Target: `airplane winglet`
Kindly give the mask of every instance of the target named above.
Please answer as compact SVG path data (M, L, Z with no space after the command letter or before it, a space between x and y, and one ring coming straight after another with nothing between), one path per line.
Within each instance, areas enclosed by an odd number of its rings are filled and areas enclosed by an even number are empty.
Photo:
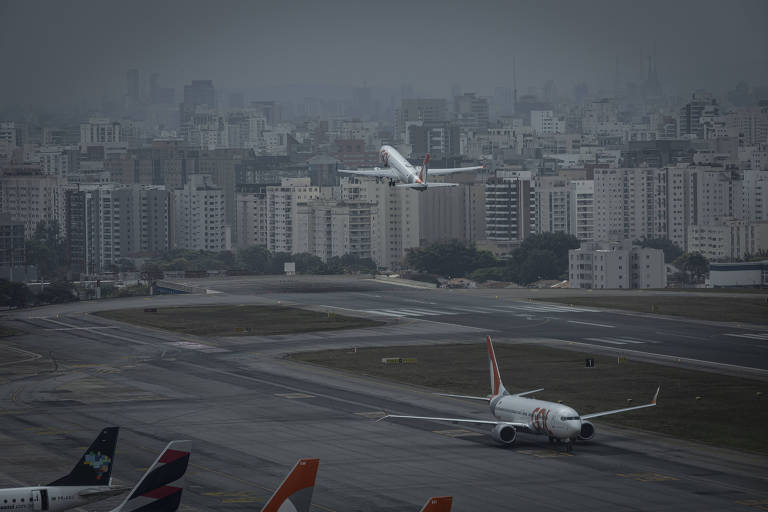
M654 405L656 405L658 396L660 392L660 386L659 386L651 402Z
M423 507L420 512L450 512L452 504L452 496L443 496L441 497L433 497L428 500Z

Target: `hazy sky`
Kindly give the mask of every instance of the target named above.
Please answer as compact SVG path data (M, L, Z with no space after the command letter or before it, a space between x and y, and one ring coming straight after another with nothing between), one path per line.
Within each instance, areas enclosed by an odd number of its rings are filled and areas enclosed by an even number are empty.
M603 0L513 1L359 1L179 1L111 0L66 1L0 0L1 101L33 104L43 98L54 103L82 96L121 92L126 69L138 68L147 74L158 71L162 84L178 88L192 79L212 78L218 88L242 89L293 84L359 85L365 80L370 86L396 88L408 82L421 92L447 95L453 83L489 95L497 85L512 84L512 57L516 56L519 91L554 80L558 91L569 92L574 84L585 80L594 89L614 90L617 61L622 81L638 80L645 71L646 59L656 44L659 74L666 91L685 91L699 87L721 92L743 79L752 84L768 83L768 1L631 1Z

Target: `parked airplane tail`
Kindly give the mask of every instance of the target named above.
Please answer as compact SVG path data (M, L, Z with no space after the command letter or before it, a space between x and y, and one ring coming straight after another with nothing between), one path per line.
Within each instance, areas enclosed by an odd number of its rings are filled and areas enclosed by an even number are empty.
M450 512L452 504L452 496L444 496L442 497L433 497L429 499L423 507L420 512Z
M300 459L288 475L261 510L261 512L282 512L286 511L297 512L310 512L313 491L319 463L319 459Z
M430 155L431 154L427 153L424 160L419 174L420 183L427 184L428 166L430 159Z
M183 489L184 476L188 466L191 449L191 441L177 440L170 442L159 456L149 468L121 505L110 512L175 512L179 507Z
M111 477L114 455L119 431L119 427L109 427L102 430L69 474L47 485L50 486L110 486Z
M486 337L487 344L490 372L491 395L491 399L498 396L509 394L505 388L502 382L492 342L490 336Z

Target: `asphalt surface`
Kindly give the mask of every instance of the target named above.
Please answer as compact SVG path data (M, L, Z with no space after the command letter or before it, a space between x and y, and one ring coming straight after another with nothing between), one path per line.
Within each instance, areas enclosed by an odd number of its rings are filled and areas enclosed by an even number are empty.
M681 364L764 378L767 365L768 332L758 327L715 324L531 303L515 292L427 290L352 280L234 278L205 281L205 286L220 293L101 301L39 308L5 314L3 322L28 334L0 340L0 488L45 483L65 474L103 426L120 425L121 431L113 476L117 482L130 485L170 439L192 439L193 455L182 505L184 510L258 510L299 457L321 458L313 510L417 511L430 495L454 495L454 511L559 510L635 511L640 510L759 510L768 507L768 458L599 425L594 442L577 444L573 453L565 454L539 437L521 435L514 449L499 448L482 430L435 422L375 422L384 410L391 413L488 417L485 405L436 396L427 390L340 373L283 360L281 354L301 350L429 343L481 342L486 333L503 342L527 340L558 345L585 343L605 350L634 351L652 359L681 358ZM205 303L275 303L279 301L388 319L388 325L371 329L265 337L197 338L116 323L86 313L102 309ZM117 499L89 506L86 510L108 510Z

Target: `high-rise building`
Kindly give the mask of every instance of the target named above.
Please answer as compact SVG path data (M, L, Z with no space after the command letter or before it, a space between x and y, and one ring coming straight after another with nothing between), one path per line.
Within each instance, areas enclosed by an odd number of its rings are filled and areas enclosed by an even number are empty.
M419 124L443 122L448 120L448 114L447 103L445 99L403 99L400 106L395 113L395 127L394 136L397 142L407 142L408 126L413 123Z
M184 86L184 94L183 101L180 106L180 121L182 126L187 123L192 116L199 107L204 107L210 110L216 108L215 91L212 80L194 80L189 84Z
M111 185L86 185L66 192L66 224L68 233L67 246L70 268L75 272L90 274L112 271L120 259L148 253L162 252L170 249L170 194L163 186L135 186Z
M695 137L700 139L704 139L704 125L700 122L702 117L708 109L717 109L717 102L710 94L702 92L697 92L692 95L691 101L681 108L678 117L678 137Z
M122 132L122 128L121 123L104 118L90 118L88 122L80 125L80 148L82 153L87 153L90 146L113 146L121 144L125 142L125 138Z
M489 112L488 99L477 97L475 93L465 93L462 95L454 97L454 117L455 121L462 129L470 131L483 131L488 128L489 120Z
M173 247L189 249L215 251L227 250L231 248L230 226L225 223L225 206L224 191L214 184L210 176L202 174L194 174L189 177L186 185L181 189L173 190Z
M24 267L26 267L25 232L23 222L14 219L8 214L0 214L0 278L19 281L25 277Z
M65 183L61 178L41 175L39 171L35 173L15 173L5 172L0 178L0 213L9 214L14 220L23 221L25 236L30 237L34 234L37 226L40 222L57 222L63 236L64 221L64 200L63 196Z
M372 258L372 231L374 218L375 204L368 201L347 201L328 199L324 200L313 200L297 204L293 234L293 253L308 253L319 257L325 262L331 257L349 254L362 258Z
M321 198L321 187L311 185L311 178L286 178L281 181L281 186L270 186L266 188L267 240L267 248L273 252L279 252L294 253L294 223L296 216L298 204Z
M485 185L486 227L486 239L501 243L519 242L535 231L535 197L530 172L521 171L515 172L497 171L496 176L488 178Z
M569 250L569 287L586 289L647 288L666 288L666 272L663 251L659 249L644 248L633 246L630 239L619 243L608 243L590 242L582 243L580 248Z

